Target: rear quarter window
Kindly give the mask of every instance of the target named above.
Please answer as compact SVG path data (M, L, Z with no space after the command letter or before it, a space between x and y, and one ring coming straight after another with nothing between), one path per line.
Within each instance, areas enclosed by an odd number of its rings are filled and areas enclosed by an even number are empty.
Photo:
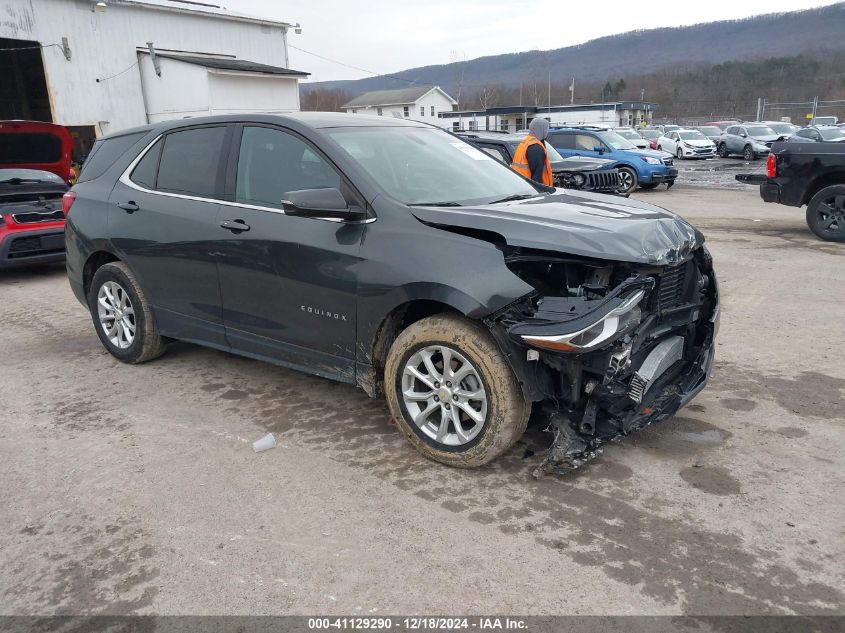
M139 140L148 132L141 132L97 140L88 158L84 164L77 182L84 182L96 179L101 176Z

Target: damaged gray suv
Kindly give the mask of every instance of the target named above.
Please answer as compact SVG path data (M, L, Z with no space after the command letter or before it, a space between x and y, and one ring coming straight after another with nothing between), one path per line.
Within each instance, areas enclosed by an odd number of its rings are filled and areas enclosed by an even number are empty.
M712 365L719 314L716 278L702 235L680 217L650 205L613 196L547 188L528 181L463 140L424 124L384 118L322 113L225 116L153 124L99 140L67 199L67 269L72 290L89 311L102 345L122 362L139 363L159 357L176 338L360 386L373 398L384 394L402 433L426 456L451 466L476 467L499 457L521 437L532 412L554 433L553 445L537 472L572 469L595 455L600 444L672 415L704 388Z

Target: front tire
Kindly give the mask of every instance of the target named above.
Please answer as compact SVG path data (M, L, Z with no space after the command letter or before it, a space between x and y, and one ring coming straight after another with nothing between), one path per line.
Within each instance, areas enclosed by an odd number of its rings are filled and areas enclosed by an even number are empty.
M815 235L823 240L837 242L845 242L845 185L832 185L822 189L813 196L807 206L806 218L808 226Z
M718 146L718 155L722 158L728 158L729 156L729 152L726 146L727 145L723 143Z
M631 193L636 189L639 183L637 173L633 168L626 166L618 167L621 184L619 191L623 193Z
M524 397L517 381L498 346L486 329L464 318L451 315L439 315L420 320L403 331L392 345L387 358L384 381L389 408L403 434L426 457L447 465L466 468L481 466L500 456L518 440L525 431L531 407Z
M756 159L756 156L753 149L750 145L745 145L743 152L743 156L744 160L748 161L752 161Z
M96 331L103 345L114 357L123 362L131 364L142 363L153 359L164 353L166 346L158 332L150 306L132 271L123 262L113 262L100 267L93 277L88 296L88 305Z
M677 159L682 160L684 159L684 155L683 152L681 148L678 148L676 152L676 155Z

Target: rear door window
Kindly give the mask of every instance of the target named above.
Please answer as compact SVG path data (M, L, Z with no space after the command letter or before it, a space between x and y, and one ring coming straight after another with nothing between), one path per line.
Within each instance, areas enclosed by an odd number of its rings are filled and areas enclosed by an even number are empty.
M303 140L292 134L275 128L252 126L246 126L243 130L239 153L236 186L236 202L282 209L281 202L289 191L324 188L341 188L341 178L338 172Z
M575 149L575 135L563 133L564 134L553 134L550 139L553 146L560 149Z
M136 133L98 140L95 144L81 171L78 182L83 182L95 179L102 175L133 146L136 142L142 138L147 132Z
M224 165L223 152L227 128L223 126L214 127L196 128L169 133L164 139L156 182L156 190L205 198L221 197L223 189L223 175L220 168Z

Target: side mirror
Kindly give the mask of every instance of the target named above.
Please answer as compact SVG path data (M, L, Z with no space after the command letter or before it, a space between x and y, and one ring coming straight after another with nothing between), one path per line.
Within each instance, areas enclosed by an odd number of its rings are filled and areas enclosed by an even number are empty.
M366 214L364 210L356 207L350 208L340 191L336 188L323 188L319 189L307 189L287 192L285 199L281 201L286 215L304 217L337 219L351 221L364 219Z
M603 146L599 144L598 144L594 146L593 151L594 151L600 154L603 154L604 152Z
M747 138L747 134L744 132L742 132L738 135L743 138Z

